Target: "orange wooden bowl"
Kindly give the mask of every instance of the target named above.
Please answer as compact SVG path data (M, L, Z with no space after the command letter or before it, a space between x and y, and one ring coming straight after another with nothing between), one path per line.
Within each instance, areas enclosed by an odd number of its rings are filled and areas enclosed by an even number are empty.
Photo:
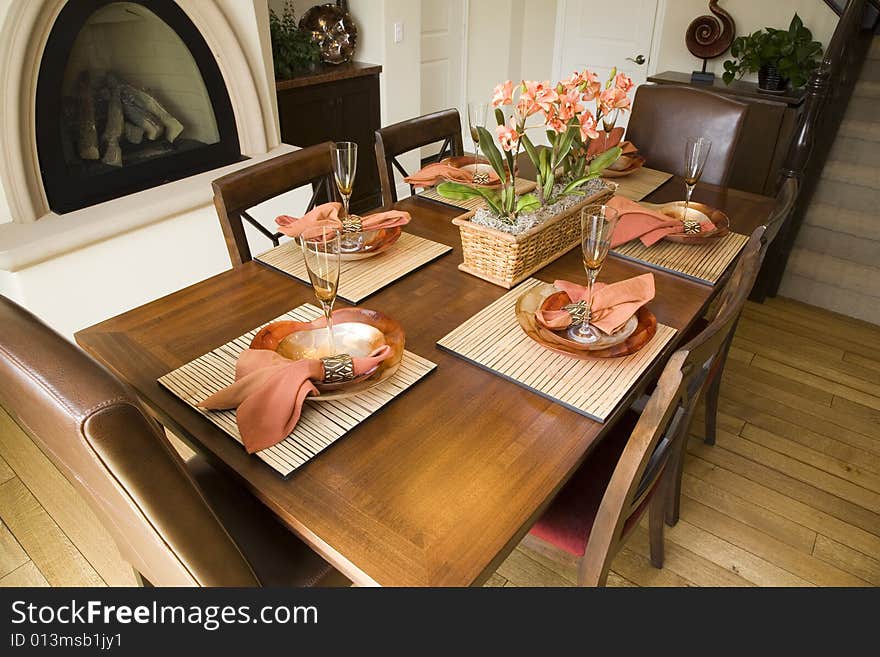
M618 169L606 168L602 173L602 177L609 178L616 178L628 176L640 169L645 165L646 159L639 155L622 155L618 160L628 160L628 165L622 169Z
M393 353L378 365L375 369L356 379L340 385L316 385L319 389L328 393L308 399L315 401L327 401L348 397L364 391L388 379L396 373L402 360L405 346L405 333L401 325L395 320L377 311L361 308L342 308L333 313L334 326L351 322L365 324L378 330L384 336L384 343L391 347ZM284 339L296 331L311 331L327 327L325 321L323 317L310 322L280 321L271 323L261 329L253 338L250 349L268 349L278 352Z
M657 321L652 312L645 307L640 308L635 317L635 325L626 337L620 341L604 347L597 348L577 343L566 338L559 332L550 331L538 323L535 314L542 307L547 310L559 309L571 302L567 294L556 289L553 285L548 283L534 288L517 299L515 310L519 324L529 337L542 346L555 352L584 360L595 358L622 357L639 351L656 333Z
M708 244L730 233L730 218L721 210L701 203L691 202L688 207L697 210L707 216L715 226L715 230L707 233L666 235L663 239L674 243L696 245ZM654 207L663 214L663 208L683 208L684 201L658 205Z
M364 259L374 256L387 250L398 241L402 233L402 227L398 226L395 227L363 232L365 239L364 245L359 251L347 253L340 253L340 260L345 261L351 261Z

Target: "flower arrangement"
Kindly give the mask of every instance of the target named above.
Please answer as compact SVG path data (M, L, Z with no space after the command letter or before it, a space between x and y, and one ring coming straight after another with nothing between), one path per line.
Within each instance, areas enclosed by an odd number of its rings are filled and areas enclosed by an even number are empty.
M590 157L588 153L591 142L599 137L599 123L604 119L608 120L618 111L627 111L631 106L630 93L634 86L631 78L613 69L603 88L596 74L588 70L573 73L569 78L554 85L548 82L523 81L516 85L509 80L497 85L493 91L492 104L497 124L495 131L500 150L487 128L477 128L480 145L494 170L502 181L499 190L453 182L445 182L438 186L438 192L449 199L461 199L482 196L493 213L506 223L514 224L519 213L533 211L556 203L566 196L582 196L581 186L597 177L620 157L621 149L617 146ZM522 147L536 169L536 187L534 192L517 197L515 190L515 163ZM550 146L536 146L527 134L527 129L544 126ZM595 102L595 114L586 104Z

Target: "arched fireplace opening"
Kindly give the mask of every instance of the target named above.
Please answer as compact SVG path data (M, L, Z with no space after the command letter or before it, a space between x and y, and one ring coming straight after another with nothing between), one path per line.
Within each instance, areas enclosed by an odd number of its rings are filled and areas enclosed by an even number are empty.
M59 14L52 29L40 65L36 97L36 141L44 188L52 211L61 214L226 165L242 159L231 101L215 58L197 28L173 0L70 0Z

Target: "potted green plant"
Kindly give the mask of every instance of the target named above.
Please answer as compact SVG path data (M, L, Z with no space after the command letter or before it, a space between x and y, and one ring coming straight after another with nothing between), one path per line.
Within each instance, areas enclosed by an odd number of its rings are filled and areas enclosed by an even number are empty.
M320 51L318 45L312 42L310 34L303 31L298 28L295 16L289 2L286 2L280 18L274 11L270 9L270 32L274 65L275 77L278 80L288 79L313 69L320 60Z
M747 73L758 73L760 90L775 92L784 91L789 85L794 89L804 86L813 70L817 67L822 53L822 43L813 40L812 32L806 27L796 13L786 31L768 27L748 35L737 37L730 48L733 59L724 62L723 81L728 84Z

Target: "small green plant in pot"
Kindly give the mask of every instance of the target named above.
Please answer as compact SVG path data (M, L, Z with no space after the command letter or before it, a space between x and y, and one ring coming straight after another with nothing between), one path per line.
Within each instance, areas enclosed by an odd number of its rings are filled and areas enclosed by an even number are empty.
M747 73L759 73L759 88L769 91L782 91L789 85L794 89L803 87L811 74L818 65L822 52L822 43L813 40L812 32L806 27L796 13L786 31L768 27L748 35L737 37L730 48L733 59L724 62L723 80L728 84L736 78L740 78Z
M275 74L276 79L281 80L291 78L313 69L320 60L320 51L318 45L312 42L310 34L303 31L298 28L295 16L289 2L286 2L280 18L274 11L270 9L270 32Z

